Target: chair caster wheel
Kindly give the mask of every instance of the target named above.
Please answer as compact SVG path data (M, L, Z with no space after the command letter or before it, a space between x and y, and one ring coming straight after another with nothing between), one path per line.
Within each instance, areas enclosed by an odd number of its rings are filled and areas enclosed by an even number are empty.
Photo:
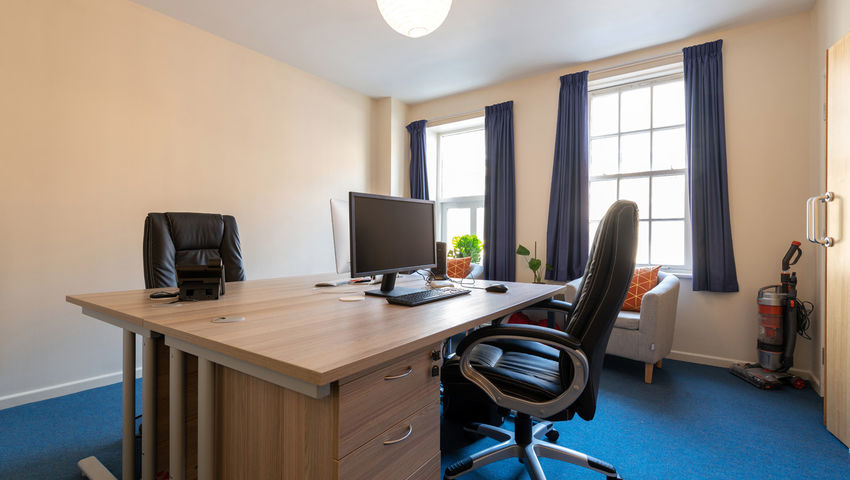
M559 432L553 429L548 432L545 435L548 441L555 443L559 438Z

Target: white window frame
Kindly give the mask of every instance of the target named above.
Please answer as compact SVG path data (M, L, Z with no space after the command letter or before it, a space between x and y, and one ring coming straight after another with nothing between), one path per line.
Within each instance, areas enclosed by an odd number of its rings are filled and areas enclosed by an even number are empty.
M589 182L605 180L617 180L617 198L619 198L620 180L638 177L648 177L649 189L648 195L649 211L645 217L649 230L647 234L649 244L647 246L648 264L636 264L640 266L653 264L652 253L652 222L684 221L684 265L663 265L661 271L688 276L692 271L692 250L688 176L687 168L663 170L652 170L650 160L650 170L646 171L589 176ZM619 96L625 91L683 79L682 64L678 63L667 67L648 70L625 76L622 80L613 82L609 79L599 79L588 83L588 115L593 115L590 107L592 97L617 92ZM684 200L684 217L652 219L652 181L654 177L685 175ZM626 134L650 132L650 155L653 156L653 132L669 130L685 127L685 123L655 128L651 123L649 128L625 132L621 132L622 112L622 100L618 99L619 116L617 133L589 136L589 141L606 138L618 138L618 159L621 155L619 138ZM653 114L653 98L654 90L650 88L650 120ZM654 74L652 70L660 71Z
M453 127L452 123L429 127L432 131L435 157L435 200L437 217L438 237L447 243L451 249L451 239L445 237L447 229L447 211L451 208L468 208L470 212L470 228L469 233L474 234L483 242L484 232L477 232L478 218L477 208L484 208L485 195L447 197L443 196L441 177L444 169L442 158L440 154L442 141L444 137L484 130L483 117L477 117L473 119L457 122L459 125Z

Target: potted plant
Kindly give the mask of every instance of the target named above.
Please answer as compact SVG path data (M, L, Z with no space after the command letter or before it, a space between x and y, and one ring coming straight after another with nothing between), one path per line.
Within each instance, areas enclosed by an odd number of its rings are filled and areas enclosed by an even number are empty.
M448 255L453 258L461 258L470 257L472 263L480 263L481 255L483 248L483 244L475 234L466 234L468 235L459 236L452 238L452 250L448 252Z
M537 256L537 245L535 240L534 245L534 255L530 258L531 253L528 248L527 248L521 244L519 244L516 250L516 254L524 257L524 260L533 273L534 279L534 283L543 283L542 279L543 271L541 267L543 264L541 260ZM547 270L551 270L554 268L548 263L544 265Z

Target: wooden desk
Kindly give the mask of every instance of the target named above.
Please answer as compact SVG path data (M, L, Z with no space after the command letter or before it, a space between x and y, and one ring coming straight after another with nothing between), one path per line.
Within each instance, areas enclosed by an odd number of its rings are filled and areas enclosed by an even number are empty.
M442 340L562 292L563 286L508 283L508 294L493 294L475 288L470 295L410 308L390 305L382 298L366 296L363 301L348 303L339 301L340 296L358 295L375 285L316 288L311 285L329 275L228 283L226 295L217 301L173 304L148 298L149 290L68 296L67 301L82 306L84 313L120 326L130 325L151 332L152 339L161 334L159 371L168 363L168 426L155 428L161 444L155 465L167 465L173 477L238 478L334 479L339 478L439 478L439 376L433 376ZM186 390L186 364L193 373L193 357L197 357L197 403L193 403L194 389ZM212 323L213 317L240 316L246 320L235 323ZM197 404L197 433L191 421L186 438L186 410L192 417ZM409 277L398 284L422 285L420 277ZM142 405L163 415L164 403L158 408Z

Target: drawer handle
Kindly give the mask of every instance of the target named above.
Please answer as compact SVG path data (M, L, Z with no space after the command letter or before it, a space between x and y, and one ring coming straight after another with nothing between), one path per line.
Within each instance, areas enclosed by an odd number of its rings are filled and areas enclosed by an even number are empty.
M398 443L408 438L412 433L412 424L408 425L408 429L405 435L400 438L395 440L385 441L382 443L385 445L390 445Z
M413 371L412 367L408 367L406 372L402 374L389 376L385 376L383 380L393 380L402 378L407 376L411 374Z

